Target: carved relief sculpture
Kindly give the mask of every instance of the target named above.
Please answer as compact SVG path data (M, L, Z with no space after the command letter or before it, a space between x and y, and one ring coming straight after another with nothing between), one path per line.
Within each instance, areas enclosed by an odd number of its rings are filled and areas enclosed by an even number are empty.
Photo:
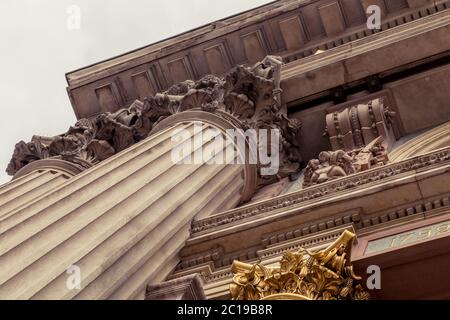
M356 235L346 230L337 240L326 249L316 252L303 249L295 253L289 252L284 254L279 267L268 267L258 264L253 265L235 261L232 266L232 271L234 275L230 289L232 300L366 300L370 299L370 294L364 290L360 282L361 278L355 275L351 263L351 247Z
M378 137L382 136L390 149L395 140L395 136L392 129L395 112L390 111L388 107L386 107L381 99L375 99L366 104L362 104L336 112L331 113L326 116L326 123L327 127L326 132L333 150L341 150L349 151L361 148L369 144Z
M365 147L347 152L342 150L321 152L318 159L314 159L310 160L305 170L303 187L307 187L343 177L352 174L364 171L377 166L388 164L387 147L383 137L378 137Z

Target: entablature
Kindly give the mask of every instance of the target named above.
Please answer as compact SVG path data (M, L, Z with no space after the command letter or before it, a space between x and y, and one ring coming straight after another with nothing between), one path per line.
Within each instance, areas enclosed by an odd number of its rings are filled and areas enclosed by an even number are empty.
M181 35L67 74L69 95L75 112L78 118L90 117L105 111L113 112L129 104L136 99L141 99L166 89L175 83L189 79L196 80L207 74L221 75L237 64L252 64L268 54L276 54L293 65L285 68L286 78L291 80L290 73L301 64L311 65L305 57L311 56L319 50L326 50L326 52L308 59L315 61L318 56L322 62L337 49L343 47L345 52L354 42L375 39L381 33L374 30L367 30L364 10L367 6L367 0L316 0L302 1L278 1L248 12L186 33ZM403 27L416 29L417 21L425 19L430 15L432 19L439 20L436 15L449 7L449 1L426 1L417 2L400 0L395 3L380 1L386 12L381 29L384 35L388 30L397 35ZM282 86L289 88L285 101L290 104L305 97L301 89L296 96L290 82ZM337 31L327 27L330 23L330 17L339 17L341 23Z

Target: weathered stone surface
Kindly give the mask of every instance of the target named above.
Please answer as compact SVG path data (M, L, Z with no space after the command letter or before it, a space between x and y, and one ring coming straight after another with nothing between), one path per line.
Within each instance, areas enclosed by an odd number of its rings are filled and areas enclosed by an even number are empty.
M411 176L415 176L415 171L420 169L425 170L425 168L440 164L446 168L450 159L450 149L446 148L420 156L376 168L367 172L362 172L358 174L327 182L322 185L315 186L289 194L280 196L274 199L261 203L248 205L211 217L193 223L193 232L200 236L209 230L219 227L225 228L230 225L238 224L242 224L242 221L253 217L263 215L274 210L281 210L289 212L296 207L300 206L304 203L308 205L316 201L342 191L346 191L349 198L353 189L363 189L365 185L376 183L381 183L402 175L407 173ZM381 203L374 201L374 205L373 209L381 208L381 205L389 205L393 203L384 203L380 198ZM415 177L411 180L416 182ZM404 195L408 195L407 191Z
M373 101L389 96L384 102L397 113L400 129L395 132L395 138L434 126L449 119L446 58L449 18L447 1L314 0L305 2L283 1L201 28L167 41L68 74L70 97L78 117L87 116L57 138L34 137L30 143L21 142L17 146L7 171L17 179L0 190L0 297L104 299L166 299L205 298L200 289L204 288L209 297L223 297L224 285L231 276L229 267L234 259L271 264L284 252L303 247L316 248L334 240L345 230L353 230L362 236L442 215L450 205L448 131L444 128L413 140L397 153L397 162L385 165L394 140L392 114ZM279 129L283 135L280 145L282 165L279 175L257 180L261 189L250 205L235 209L237 205L250 199L255 190L256 170L247 166L198 166L178 167L169 161L170 129L192 127L193 123L202 119L223 131L225 124L244 129ZM288 177L296 177L301 160L299 145L307 149L305 159L320 158L309 162L305 177L306 189L279 196ZM364 8L369 4L385 4L382 32L366 30ZM65 288L67 277L65 268L71 264L80 265L82 274L82 290L75 292ZM290 63L281 69L280 58L270 57L250 68L239 66L224 77L206 75L210 73L223 74L237 63L245 64L263 58L268 52L282 55ZM426 255L443 253L428 244L420 250L402 251L404 263L417 253ZM163 283L171 270L176 270L172 277L200 273L204 284L195 276L183 280ZM301 122L308 122L304 128L309 137L301 140L297 137ZM386 273L395 297L396 273ZM322 135L326 123L329 130L331 147ZM434 259L444 271L445 259ZM72 180L66 177L91 168ZM316 267L331 267L322 260ZM287 114L286 108L303 115ZM348 282L340 294L351 288ZM431 4L429 10L419 8ZM382 145L379 136L387 143Z
M297 139L301 126L299 121L288 118L281 104L280 74L282 62L280 57L269 57L249 68L238 66L222 78L209 75L195 82L190 80L174 85L165 92L147 98L143 101L136 101L128 108L112 113L107 112L99 115L92 119L81 119L63 135L49 138L36 137L29 143L21 142L17 144L7 172L12 175L33 161L50 158L56 158L75 163L82 168L91 167L146 138L162 120L170 116L190 110L200 110L234 119L240 129L270 130L277 129L281 135L279 148L281 156L279 174L275 177L260 177L259 184L266 185L284 177L297 174L300 169L301 158Z
M390 160L394 162L400 161L416 156L428 153L429 152L443 148L450 147L450 122L448 122L431 130L425 132L412 139L405 142L400 141L401 145L394 149L389 155Z
M448 88L450 85L450 65L446 65L396 81L385 86L392 92L394 100L395 99L398 112L398 116L403 126L405 135L413 133L422 130L434 127L450 120L450 106L449 108L450 95Z
M365 8L368 3L382 3L387 1L354 0L321 0L303 1L281 0L247 12L206 25L191 31L102 62L67 74L71 101L77 118L91 117L105 111L114 112L137 99L142 99L150 93L161 92L177 82L188 79L197 80L210 73L221 75L236 64L250 64L269 54L282 56L286 62L297 62L304 65L303 58L313 55L319 49L323 50L334 49L355 40L372 36L371 30L367 30ZM390 29L433 13L422 10L420 14L421 7L407 7L406 1L395 0L387 2L386 15L382 22L382 30ZM286 102L293 102L301 98L304 91L299 86L290 88ZM388 59L395 63L398 59ZM334 75L330 71L327 76ZM323 77L321 81L328 82Z
M225 266L230 266L234 258L250 263L259 260L265 265L271 265L285 252L304 246L312 247L324 245L334 238L336 231L347 227L354 228L357 234L370 234L378 230L387 230L397 225L407 226L410 221L419 221L448 212L450 191L446 183L448 174L450 156L448 147L445 152L439 151L385 166L313 187L277 197L273 199L239 208L194 222L195 231L182 252L184 262L189 262L192 257L197 257L191 263L177 270L171 278L195 272L202 272L206 281L206 292L209 297L223 298L228 291L228 286L223 284L225 279L231 282L232 274ZM220 250L214 260L206 260L212 248L217 248L220 244ZM330 185L348 185L339 191L331 190ZM203 264L195 263L200 257L204 257ZM355 181L355 185L346 184L351 180ZM436 156L445 153L444 157Z
M176 165L171 161L170 152L176 143L169 138L174 130L183 128L193 133L195 123L176 118L177 124L162 130L116 155L109 161L93 168L57 187L52 191L19 209L16 214L0 222L0 299L132 299L141 296L147 285L162 282L178 262L178 253L189 236L191 223L195 215L203 209L208 216L219 208L232 208L238 205L242 200L249 175L245 165L214 165L200 164ZM66 271L69 265L79 267L80 289L66 286L68 275ZM226 184L231 192L231 196L224 204L223 191ZM224 121L220 117L204 112L198 112L211 120ZM211 125L204 125L205 137L209 131L218 132ZM208 143L208 138L203 138L201 147Z
M5 224L7 219L11 217L15 214L20 211L20 209L50 192L60 186L73 176L70 174L56 170L46 169L41 170L36 170L22 176L7 184L0 186L0 224Z

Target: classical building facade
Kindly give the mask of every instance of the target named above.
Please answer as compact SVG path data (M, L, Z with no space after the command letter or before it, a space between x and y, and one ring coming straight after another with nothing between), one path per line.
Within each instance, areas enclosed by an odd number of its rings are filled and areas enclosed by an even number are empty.
M55 137L34 136L30 142L18 142L7 170L14 179L0 187L0 299L450 299L450 135L450 0L281 0L67 74L68 94L78 121L67 132ZM211 157L182 165L173 162L173 150L180 144L172 138L178 131L187 132L189 146L192 137L199 137L187 157L211 147L214 136L228 142L214 151L223 158L231 148L234 160L262 147L261 142L253 147L245 130L277 132L276 148L280 166L274 174L264 174L267 163L243 161L210 163ZM376 4L381 10L382 21L378 29L368 29L366 8ZM228 139L230 130L237 133L233 140Z

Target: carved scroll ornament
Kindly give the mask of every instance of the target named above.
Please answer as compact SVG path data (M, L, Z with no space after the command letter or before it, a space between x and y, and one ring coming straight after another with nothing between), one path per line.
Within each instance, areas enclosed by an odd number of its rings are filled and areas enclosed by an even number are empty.
M361 278L355 275L350 260L351 248L355 235L346 230L334 243L324 250L313 252L303 249L296 253L290 252L284 254L279 267L266 267L259 264L253 265L235 261L231 267L234 274L233 281L229 288L233 300L366 300L370 299L370 294L364 290L360 282Z
M299 132L301 125L298 121L289 119L281 105L280 73L282 62L281 58L269 56L251 68L237 66L223 78L209 75L195 82L189 80L173 86L167 91L134 103L130 107L122 109L114 113L103 113L91 119L81 119L64 134L51 138L35 137L28 144L22 141L17 144L7 170L11 176L31 162L48 158L58 158L75 163L83 168L92 166L146 138L160 121L172 115L188 110L197 109L233 118L244 129L279 129L281 134L280 145L280 170L277 179L299 173L301 160L296 137ZM272 177L261 182L266 184L271 182Z
M349 151L367 146L378 137L382 136L390 149L395 139L395 135L393 130L394 120L396 113L389 110L382 99L378 98L368 102L367 104L361 104L357 106L350 107L338 112L327 114L326 121L327 125L325 135L327 135L333 150L341 150Z

